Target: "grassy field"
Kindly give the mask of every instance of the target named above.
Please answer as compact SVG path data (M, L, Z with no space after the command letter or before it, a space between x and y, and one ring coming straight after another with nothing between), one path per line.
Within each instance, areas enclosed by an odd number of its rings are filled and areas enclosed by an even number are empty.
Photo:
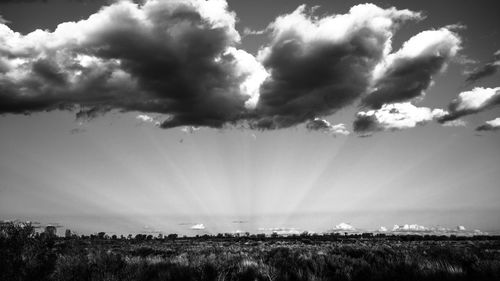
M486 238L478 239L418 239L410 237L373 237L369 238L325 237L264 238L260 237L224 238L213 237L182 239L139 239L83 238L79 237L61 238L35 235L31 230L12 226L3 229L0 236L0 280L190 280L406 280L500 280L500 241Z

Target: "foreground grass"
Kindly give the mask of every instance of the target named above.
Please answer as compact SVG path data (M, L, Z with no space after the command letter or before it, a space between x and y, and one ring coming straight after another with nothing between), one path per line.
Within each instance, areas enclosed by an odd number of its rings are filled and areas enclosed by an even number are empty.
M347 239L335 241L312 241L308 239L287 240L271 239L256 240L244 239L207 239L182 239L159 241L109 240L32 238L17 240L0 236L0 280L163 280L354 280L500 280L500 241L395 241L384 239Z

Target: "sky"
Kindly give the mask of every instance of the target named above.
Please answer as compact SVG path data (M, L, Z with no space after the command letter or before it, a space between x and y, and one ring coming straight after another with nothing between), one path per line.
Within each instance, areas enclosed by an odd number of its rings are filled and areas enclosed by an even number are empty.
M354 1L195 1L112 1L13 0L0 2L0 219L33 221L85 234L103 231L111 234L146 233L212 234L221 232L286 233L342 231L434 232L493 233L500 231L500 148L500 33L495 1L376 1L369 3Z

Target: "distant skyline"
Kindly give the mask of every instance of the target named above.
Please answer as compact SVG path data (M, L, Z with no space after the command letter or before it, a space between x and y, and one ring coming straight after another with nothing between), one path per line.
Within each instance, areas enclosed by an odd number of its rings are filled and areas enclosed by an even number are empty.
M496 14L497 1L373 1L371 5L356 1L166 1L34 1L1 1L0 7L0 219L32 220L45 224L58 224L82 234L104 231L111 234L152 233L198 234L241 231L254 233L276 230L326 232L345 224L361 230L393 229L395 225L416 225L430 229L466 227L467 231L500 232L500 80L500 20Z

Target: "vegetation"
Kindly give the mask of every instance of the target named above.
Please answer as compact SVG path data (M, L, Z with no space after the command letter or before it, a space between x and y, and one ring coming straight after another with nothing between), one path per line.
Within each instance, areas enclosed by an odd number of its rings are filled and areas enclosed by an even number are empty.
M88 237L69 236L65 239L45 234L37 235L30 224L3 223L0 230L0 280L100 280L249 280L364 280L500 280L500 242L497 237L464 238L454 237L394 237L363 235L353 237L340 235L320 236L303 235L291 237L265 237L256 235L239 237L229 235L179 238L175 235L157 237L142 235L126 238L110 237L102 233Z

